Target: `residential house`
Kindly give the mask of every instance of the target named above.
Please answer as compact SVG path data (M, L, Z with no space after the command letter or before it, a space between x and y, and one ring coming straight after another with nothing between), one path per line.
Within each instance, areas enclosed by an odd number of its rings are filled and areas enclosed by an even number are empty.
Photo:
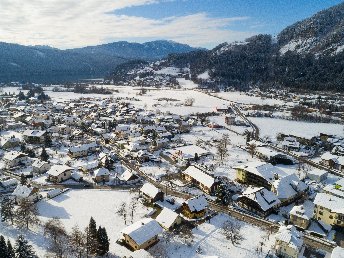
M101 167L103 168L99 168L94 171L94 175L93 180L97 183L102 183L100 182L106 183L104 182L109 182L110 178L110 173L108 169Z
M278 257L291 258L298 258L303 257L304 248L303 241L303 236L301 232L297 231L295 227L290 225L288 226L281 226L277 234L276 235L274 248L276 253Z
M27 130L23 132L23 137L25 141L26 142L32 144L41 144L45 143L46 139L47 139L48 135L46 131L32 130Z
M344 227L344 199L327 193L317 193L317 194L314 200L315 207L314 210L314 218L325 223L333 226Z
M311 180L315 181L319 183L327 179L328 172L324 170L320 170L314 169L310 171L307 171L307 177Z
M14 148L19 146L21 142L19 138L11 137L12 138L2 139L1 142L1 148L4 149L9 149Z
M248 187L237 199L239 205L243 208L251 211L263 217L265 217L269 215L277 210L281 203L277 196L272 192L268 190L263 187Z
M163 201L164 197L164 193L159 189L153 185L149 183L145 183L140 190L140 191L143 195L143 196L148 202L153 203L157 201Z
M33 173L36 173L41 174L45 173L50 169L51 165L50 163L43 161L37 159L37 160L34 161L32 165L32 169Z
M289 151L296 151L296 152L300 150L300 144L295 137L292 137L288 136L284 138L281 144L283 149Z
M48 177L48 181L56 183L60 183L67 180L71 178L71 175L73 168L70 167L65 165L53 165L49 170L47 173Z
M139 179L139 177L135 174L130 171L131 170L126 170L119 178L120 180L129 183L127 182L131 182L133 183L138 181Z
M234 114L229 114L225 116L225 123L228 125L235 125L235 121L236 117Z
M186 218L191 219L200 219L205 217L208 204L207 200L206 199L202 194L201 196L199 196L191 198L184 202L183 203L181 207L181 212Z
M310 224L311 220L313 216L314 209L314 205L312 201L306 200L303 204L299 205L295 205L291 210L289 214L290 216L290 222L297 227L306 230Z
M329 184L327 185L323 188L324 192L340 198L343 198L344 200L344 178L341 179L337 181L333 184Z
M68 155L73 158L85 157L89 155L90 153L95 152L98 146L96 142L92 142L92 143L85 144L78 146L69 148Z
M183 178L187 181L195 185L208 194L214 193L216 189L217 183L215 179L204 171L199 168L195 166L191 165L186 170L182 172Z
M128 245L132 250L146 249L158 242L158 235L162 233L163 229L157 221L150 218L145 218L127 227L121 231L126 245Z
M36 187L35 187L28 185L17 185L17 186L14 191L13 190L12 196L14 196L16 203L19 203L24 199L34 202L38 201L40 197L39 194L39 189Z
M181 224L182 220L180 216L175 212L170 209L164 207L160 214L156 217L156 221L166 230L169 230L180 224Z
M24 164L28 162L28 156L25 154L20 152L12 151L10 152L6 152L3 157L2 159L4 163L7 168L11 168L19 166Z
M8 179L6 180L0 181L0 185L5 191L9 191L13 190L17 187L18 183L18 180L14 178L10 178L12 179Z

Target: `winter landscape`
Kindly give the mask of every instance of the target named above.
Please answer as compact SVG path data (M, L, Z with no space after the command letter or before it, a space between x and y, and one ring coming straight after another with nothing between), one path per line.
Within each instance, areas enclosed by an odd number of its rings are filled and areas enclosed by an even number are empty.
M341 1L305 2L285 24L278 20L276 30L264 30L248 16L225 18L211 16L232 8L242 15L252 9L280 8L291 15L288 4L266 1L248 3L245 8L241 1L206 0L202 3L193 0L179 1L84 1L94 17L86 14L71 18L85 10L75 1L39 1L20 5L19 1L0 1L5 6L0 12L0 21L6 25L0 38L0 69L0 258L82 258L87 257L156 258L223 258L288 257L344 258L344 5ZM226 28L232 23L243 22L237 29L244 25L258 30L241 32ZM26 20L15 25L13 10L20 8ZM209 13L184 14L183 8L192 11L207 9ZM185 32L166 33L185 24ZM25 30L32 28L38 34L31 37ZM84 37L86 25L93 38ZM134 36L128 36L124 31L125 24ZM56 28L45 27L48 22L57 24ZM120 40L111 39L134 39L132 43ZM52 35L57 29L62 35ZM62 16L56 19L55 12Z

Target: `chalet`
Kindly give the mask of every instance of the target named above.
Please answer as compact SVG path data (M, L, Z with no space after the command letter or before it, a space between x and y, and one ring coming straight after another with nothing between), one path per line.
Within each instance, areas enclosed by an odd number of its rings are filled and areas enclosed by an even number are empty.
M103 182L101 183L109 182L110 178L110 173L108 169L101 167L103 168L99 168L94 171L94 175L93 179L96 183L100 183Z
M315 207L314 210L314 218L325 223L333 226L337 226L343 228L344 226L344 199L325 193L317 193L317 194L314 200Z
M181 212L186 218L191 219L200 219L205 217L208 204L208 203L206 199L203 195L195 197L188 199L188 200L182 204L181 208Z
M146 249L158 242L158 235L162 233L163 229L157 221L150 218L145 218L127 227L121 231L126 245L128 245L132 250Z
M279 258L280 257L295 258L303 257L304 248L303 241L303 237L301 232L297 231L295 227L291 226L281 226L276 236L274 249Z
M289 219L292 224L299 228L303 229L307 229L310 223L313 216L314 208L314 204L310 201L306 200L302 205L295 205L291 210L289 214L290 215Z
M28 162L28 156L25 154L20 152L12 151L10 152L6 152L4 156L3 157L3 161L6 167L8 168L12 168L18 166L23 165Z
M195 166L189 166L186 170L182 172L183 178L187 181L195 185L208 194L210 194L214 192L217 184L215 179L204 171L199 168Z
M149 183L145 183L140 190L140 191L143 195L143 196L148 202L153 203L157 201L163 201L164 197L164 193L159 189L153 185Z
M19 203L24 199L34 202L38 201L40 196L39 195L39 189L35 187L24 185L18 185L15 189L12 194L12 196L14 196L16 203Z
M252 162L245 165L234 167L237 171L236 175L237 181L241 183L264 187L270 191L272 187L272 182L277 179L279 179L288 175L287 173L271 164L262 162Z
M25 141L25 142L33 144L43 144L46 140L48 136L47 132L46 131L32 130L27 130L23 132L23 137Z
M160 214L156 217L156 221L166 230L168 230L172 229L176 226L180 224L181 224L182 220L180 216L175 212L170 209L164 207Z
M248 187L238 198L238 203L241 207L254 212L255 213L263 217L267 216L273 212L279 207L280 203L280 202L276 195L272 192L268 190L263 187Z
M73 168L70 167L65 165L53 165L49 170L47 173L48 177L48 181L56 183L60 183L67 180L71 178L71 175Z
M69 147L68 155L73 158L85 157L89 155L90 153L95 152L98 146L96 142L92 142L92 143L85 144L78 146L70 148Z
M32 166L33 169L31 170L35 173L42 174L46 172L50 169L51 166L50 163L36 159L33 163Z

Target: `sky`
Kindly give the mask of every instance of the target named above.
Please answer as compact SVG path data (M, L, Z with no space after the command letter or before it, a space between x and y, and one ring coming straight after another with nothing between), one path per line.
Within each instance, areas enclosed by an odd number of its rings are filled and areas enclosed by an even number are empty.
M144 42L163 39L175 41L197 47L212 48L223 42L241 41L248 37L261 33L276 35L285 27L295 22L311 16L319 11L343 2L338 0L81 0L0 0L0 41L28 45L47 45L63 49L103 44L117 41Z

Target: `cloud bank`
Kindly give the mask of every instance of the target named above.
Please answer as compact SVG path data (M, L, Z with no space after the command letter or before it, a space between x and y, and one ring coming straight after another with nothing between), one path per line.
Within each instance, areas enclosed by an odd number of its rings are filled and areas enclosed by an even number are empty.
M85 0L32 0L28 1L16 0L0 0L0 41L30 45L49 45L64 49L130 39L139 42L158 39L168 39L196 46L212 47L222 42L241 40L254 34L252 33L231 30L227 27L235 22L246 21L248 17L215 18L203 13L195 13L190 15L169 17L162 19L152 19L141 17L121 15L116 15L116 10L128 7L152 4L170 0Z

